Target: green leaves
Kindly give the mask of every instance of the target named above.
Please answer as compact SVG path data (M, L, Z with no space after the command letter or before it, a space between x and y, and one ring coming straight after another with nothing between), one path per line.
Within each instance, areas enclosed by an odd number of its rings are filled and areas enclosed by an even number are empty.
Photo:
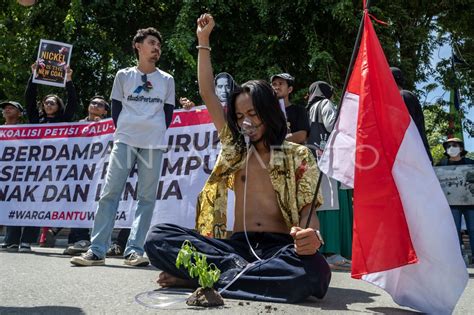
M176 259L176 267L179 268L182 266L188 270L190 277L194 278L198 277L199 285L204 288L212 288L214 284L218 281L221 273L215 264L208 265L206 256L201 253L197 252L189 240L184 241Z
M296 79L291 101L296 104L301 104L310 84L319 79L332 84L340 96L362 12L362 1L307 0L285 1L254 0L248 1L187 0L179 1L141 0L128 1L94 0L75 0L67 1L51 0L38 2L32 7L22 7L15 1L0 1L0 31L2 38L0 49L0 99L23 101L23 94L30 71L29 66L36 57L38 43L41 38L68 42L74 45L71 66L74 71L73 80L83 102L97 93L109 97L115 74L119 69L135 65L136 60L131 47L131 41L137 29L153 25L164 35L163 52L158 66L175 77L177 97L185 96L200 104L196 70L197 59L195 30L197 17L204 12L212 12L216 21L216 27L211 37L214 72L230 72L239 84L251 79L269 79L273 73L290 72ZM417 84L426 80L428 75L436 75L436 81L448 92L454 83L459 90L463 109L474 104L474 72L472 68L474 61L474 2L469 0L413 1L372 1L371 13L379 19L389 22L389 27L373 23L390 64L401 67L407 81L406 88L412 90ZM449 56L436 65L432 65L430 58L437 54L441 43L452 46L457 55L465 61L465 65L456 65L456 81L452 71ZM43 87L39 89L40 97L50 92L62 95L63 89ZM86 114L87 109L83 107L80 117ZM472 121L465 128L472 130Z

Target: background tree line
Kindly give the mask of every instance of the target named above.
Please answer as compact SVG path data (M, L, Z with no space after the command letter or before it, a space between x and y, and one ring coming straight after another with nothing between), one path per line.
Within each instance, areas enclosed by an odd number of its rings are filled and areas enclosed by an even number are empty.
M296 85L291 101L302 105L309 85L315 80L325 80L336 87L336 97L340 96L362 12L362 0L299 0L285 1L251 0L244 1L190 0L159 1L155 0L70 0L40 0L32 7L22 7L14 0L0 1L0 32L2 36L0 48L0 100L18 100L24 103L23 92L30 73L30 66L36 58L40 38L67 42L74 45L71 61L73 79L83 104L87 105L88 98L96 94L109 96L115 73L119 69L136 63L131 47L131 40L137 29L152 26L160 30L164 38L163 50L159 67L173 75L176 82L176 96L186 96L200 103L196 75L195 21L202 12L212 12L216 21L216 28L212 36L212 55L215 73L223 71L230 72L239 83L252 79L267 79L277 72L288 72L296 77ZM427 76L434 76L437 81L416 92L423 102L427 94L439 85L448 91L455 87L460 89L462 108L465 112L472 103L474 51L474 2L470 0L453 0L417 1L372 1L370 12L380 20L388 22L387 26L374 23L378 35L390 64L400 67L406 76L406 89L415 90L416 85L427 81ZM424 104L430 143L434 148L448 132L447 119L442 99ZM433 68L429 57L441 44L452 45L465 63L457 68L455 79L449 58L442 60ZM62 95L63 89L44 87L40 88L40 95L52 92ZM464 127L472 133L472 123L467 120ZM81 108L78 117L85 116L87 108Z

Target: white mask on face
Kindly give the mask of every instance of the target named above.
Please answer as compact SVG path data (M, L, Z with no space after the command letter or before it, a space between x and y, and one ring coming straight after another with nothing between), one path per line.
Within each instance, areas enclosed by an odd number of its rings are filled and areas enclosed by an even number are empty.
M459 155L461 151L459 147L449 147L446 152L447 152L447 154L451 157L455 157Z

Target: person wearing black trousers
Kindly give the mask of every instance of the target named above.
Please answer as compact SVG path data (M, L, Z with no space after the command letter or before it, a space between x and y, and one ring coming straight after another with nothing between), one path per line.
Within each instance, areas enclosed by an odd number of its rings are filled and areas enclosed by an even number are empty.
M72 69L68 66L66 66L66 81L67 103L65 104L61 98L55 94L49 94L43 97L41 101L37 103L37 85L32 81L36 63L33 63L31 67L32 74L29 79L25 93L26 106L26 110L29 122L33 124L55 123L66 122L72 122L76 111L78 108L78 99L75 87L72 81ZM43 233L40 239L40 246L54 246L54 237L60 229L53 229L43 228Z
M27 252L31 251L31 246L29 245L37 240L39 231L37 227L25 226L6 226L6 233L4 241L0 246L0 251L19 252ZM5 125L15 125L21 123L21 119L24 111L23 107L19 102L12 101L1 102L0 107L5 121Z

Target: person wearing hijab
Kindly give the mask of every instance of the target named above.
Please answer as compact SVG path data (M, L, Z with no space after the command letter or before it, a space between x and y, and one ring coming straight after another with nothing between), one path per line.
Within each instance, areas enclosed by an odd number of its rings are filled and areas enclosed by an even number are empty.
M399 68L395 67L390 67L390 69L394 78L401 95L410 115L416 126L418 130L428 156L433 165L433 159L426 134L424 116L422 108L417 98L414 93L403 88L405 83L405 79L402 72Z
M336 110L331 100L330 100L333 94L333 87L326 82L322 81L316 81L309 86L309 94L307 108L309 113L310 131L309 137L307 143L308 146L314 154L318 157L321 155L330 133L333 129L336 118Z

